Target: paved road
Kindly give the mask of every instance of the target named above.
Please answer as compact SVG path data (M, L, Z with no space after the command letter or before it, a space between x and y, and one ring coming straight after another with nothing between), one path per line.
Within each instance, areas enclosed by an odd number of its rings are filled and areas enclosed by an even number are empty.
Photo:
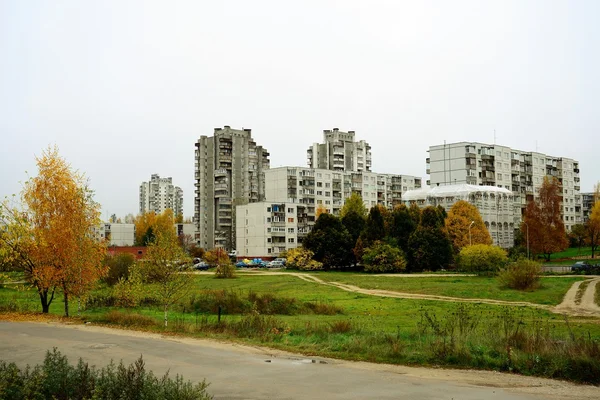
M387 366L316 358L314 363L311 358L265 349L257 349L202 340L163 338L153 335L88 326L65 326L54 324L0 322L0 358L22 365L40 363L46 350L55 346L74 363L79 356L92 364L104 365L113 359L130 363L143 354L147 367L159 375L170 369L171 374L180 373L187 379L198 381L204 378L211 383L209 390L217 399L447 399L540 399L548 396L526 394L524 389L552 385L552 381L490 373ZM500 389L497 385L514 386L518 389L508 390ZM489 379L481 378L481 374L489 374ZM477 379L469 380L471 375L478 375Z

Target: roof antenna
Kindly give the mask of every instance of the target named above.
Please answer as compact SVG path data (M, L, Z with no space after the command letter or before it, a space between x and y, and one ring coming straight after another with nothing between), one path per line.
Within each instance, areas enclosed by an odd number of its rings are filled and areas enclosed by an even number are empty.
M496 130L494 127L494 146L496 143Z

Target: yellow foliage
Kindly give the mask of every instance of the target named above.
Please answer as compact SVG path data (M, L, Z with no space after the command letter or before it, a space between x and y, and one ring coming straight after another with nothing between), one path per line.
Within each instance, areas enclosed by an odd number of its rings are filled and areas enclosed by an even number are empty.
M445 226L455 252L459 252L464 247L477 244L491 245L492 241L491 237L477 208L473 205L464 200L460 200L453 205L449 212L445 221Z
M297 247L299 248L294 248L287 251L286 264L291 268L296 268L300 270L323 270L323 265L319 262L312 259L314 254L313 252L302 247Z

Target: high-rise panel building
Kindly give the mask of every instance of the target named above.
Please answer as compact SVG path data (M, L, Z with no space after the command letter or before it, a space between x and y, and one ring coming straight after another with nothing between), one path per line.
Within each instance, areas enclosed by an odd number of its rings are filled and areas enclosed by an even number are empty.
M183 192L181 188L173 185L171 177L166 178L162 178L157 174L152 174L149 182L142 182L139 189L139 212L143 213L152 211L158 214L162 213L167 209L172 209L174 216L183 215Z
M523 151L495 144L485 144L474 142L460 142L431 146L427 160L427 172L430 176L428 183L433 187L446 185L465 184L502 187L513 192L516 209L515 222L520 223L520 217L528 202L537 198L545 177L556 178L560 185L562 197L561 213L566 229L569 230L572 226L583 222L582 209L582 197L580 193L580 170L578 161L567 157L558 157L536 152Z
M265 200L264 172L269 168L269 153L252 139L250 128L239 130L226 126L222 128L215 128L212 136L201 136L195 144L195 205L194 222L196 226L195 239L199 246L208 249L219 247L228 250L235 248L235 237L236 229L235 210L236 206Z
M362 172L371 172L371 148L368 143L363 140L355 141L355 131L341 132L337 127L332 130L324 130L323 135L324 139L323 143L314 143L307 151L307 160L309 168L321 169L325 169L337 171Z

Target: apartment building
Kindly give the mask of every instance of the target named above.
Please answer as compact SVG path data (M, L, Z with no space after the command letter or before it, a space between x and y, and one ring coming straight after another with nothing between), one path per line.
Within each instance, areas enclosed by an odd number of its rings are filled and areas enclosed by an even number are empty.
M491 186L481 186L465 184L435 186L427 189L414 190L404 193L403 202L408 205L415 203L422 208L428 206L442 206L448 212L455 203L461 200L467 201L477 207L494 244L507 249L514 246L515 215L514 198L513 192L506 188Z
M355 131L341 132L337 127L332 130L323 130L323 136L324 140L323 143L314 143L307 151L307 160L309 168L320 169L326 169L334 171L361 172L371 172L371 148L368 143L363 140L355 141Z
M309 227L305 213L306 209L303 205L292 203L258 202L237 207L236 220L236 249L238 258L260 258L267 259L277 257L284 251L298 246L302 239L309 231Z
M590 215L593 207L595 203L595 194L594 192L590 192L588 193L583 193L581 194L582 198L582 207L583 223L585 223L589 221Z
M152 174L149 182L142 182L139 189L139 210L140 214L153 211L158 214L162 213L167 209L171 209L175 216L183 215L183 192L181 188L173 185L171 177L166 178L162 178L157 174Z
M406 175L380 174L372 172L350 172L300 167L281 167L271 169L265 172L265 184L266 198L270 201L305 204L309 215L314 215L314 208L322 204L331 214L337 215L344 203L345 199L356 193L361 196L367 208L380 204L391 209L401 203L402 193L417 188L421 188L421 178Z
M267 258L279 256L281 252L302 244L304 238L312 229L315 223L317 207L322 206L330 213L338 215L346 199L353 193L359 194L363 199L365 206L369 208L378 204L391 208L401 203L403 193L421 187L421 178L402 175L380 174L365 172L341 172L323 169L317 169L302 167L282 167L265 170L265 192L267 201L237 206L236 248L238 257L248 258L257 257Z
M527 152L500 145L471 142L460 142L429 147L429 156L426 160L427 172L430 176L428 183L433 187L447 185L464 184L501 187L512 191L516 208L515 217L515 225L519 223L527 202L536 199L545 177L556 177L561 187L563 199L561 214L567 231L575 224L582 223L582 197L580 193L580 179L579 162L569 158L552 156L537 152Z
M102 223L95 229L96 239L100 241L106 240L108 242L108 246L133 246L135 241L135 225L131 223Z
M209 249L217 247L232 250L236 242L235 238L236 230L235 206L265 200L264 172L269 169L269 153L252 139L250 129L232 129L229 125L222 128L215 128L212 137L201 136L195 144L195 204L194 223L196 224L195 239L199 246Z

